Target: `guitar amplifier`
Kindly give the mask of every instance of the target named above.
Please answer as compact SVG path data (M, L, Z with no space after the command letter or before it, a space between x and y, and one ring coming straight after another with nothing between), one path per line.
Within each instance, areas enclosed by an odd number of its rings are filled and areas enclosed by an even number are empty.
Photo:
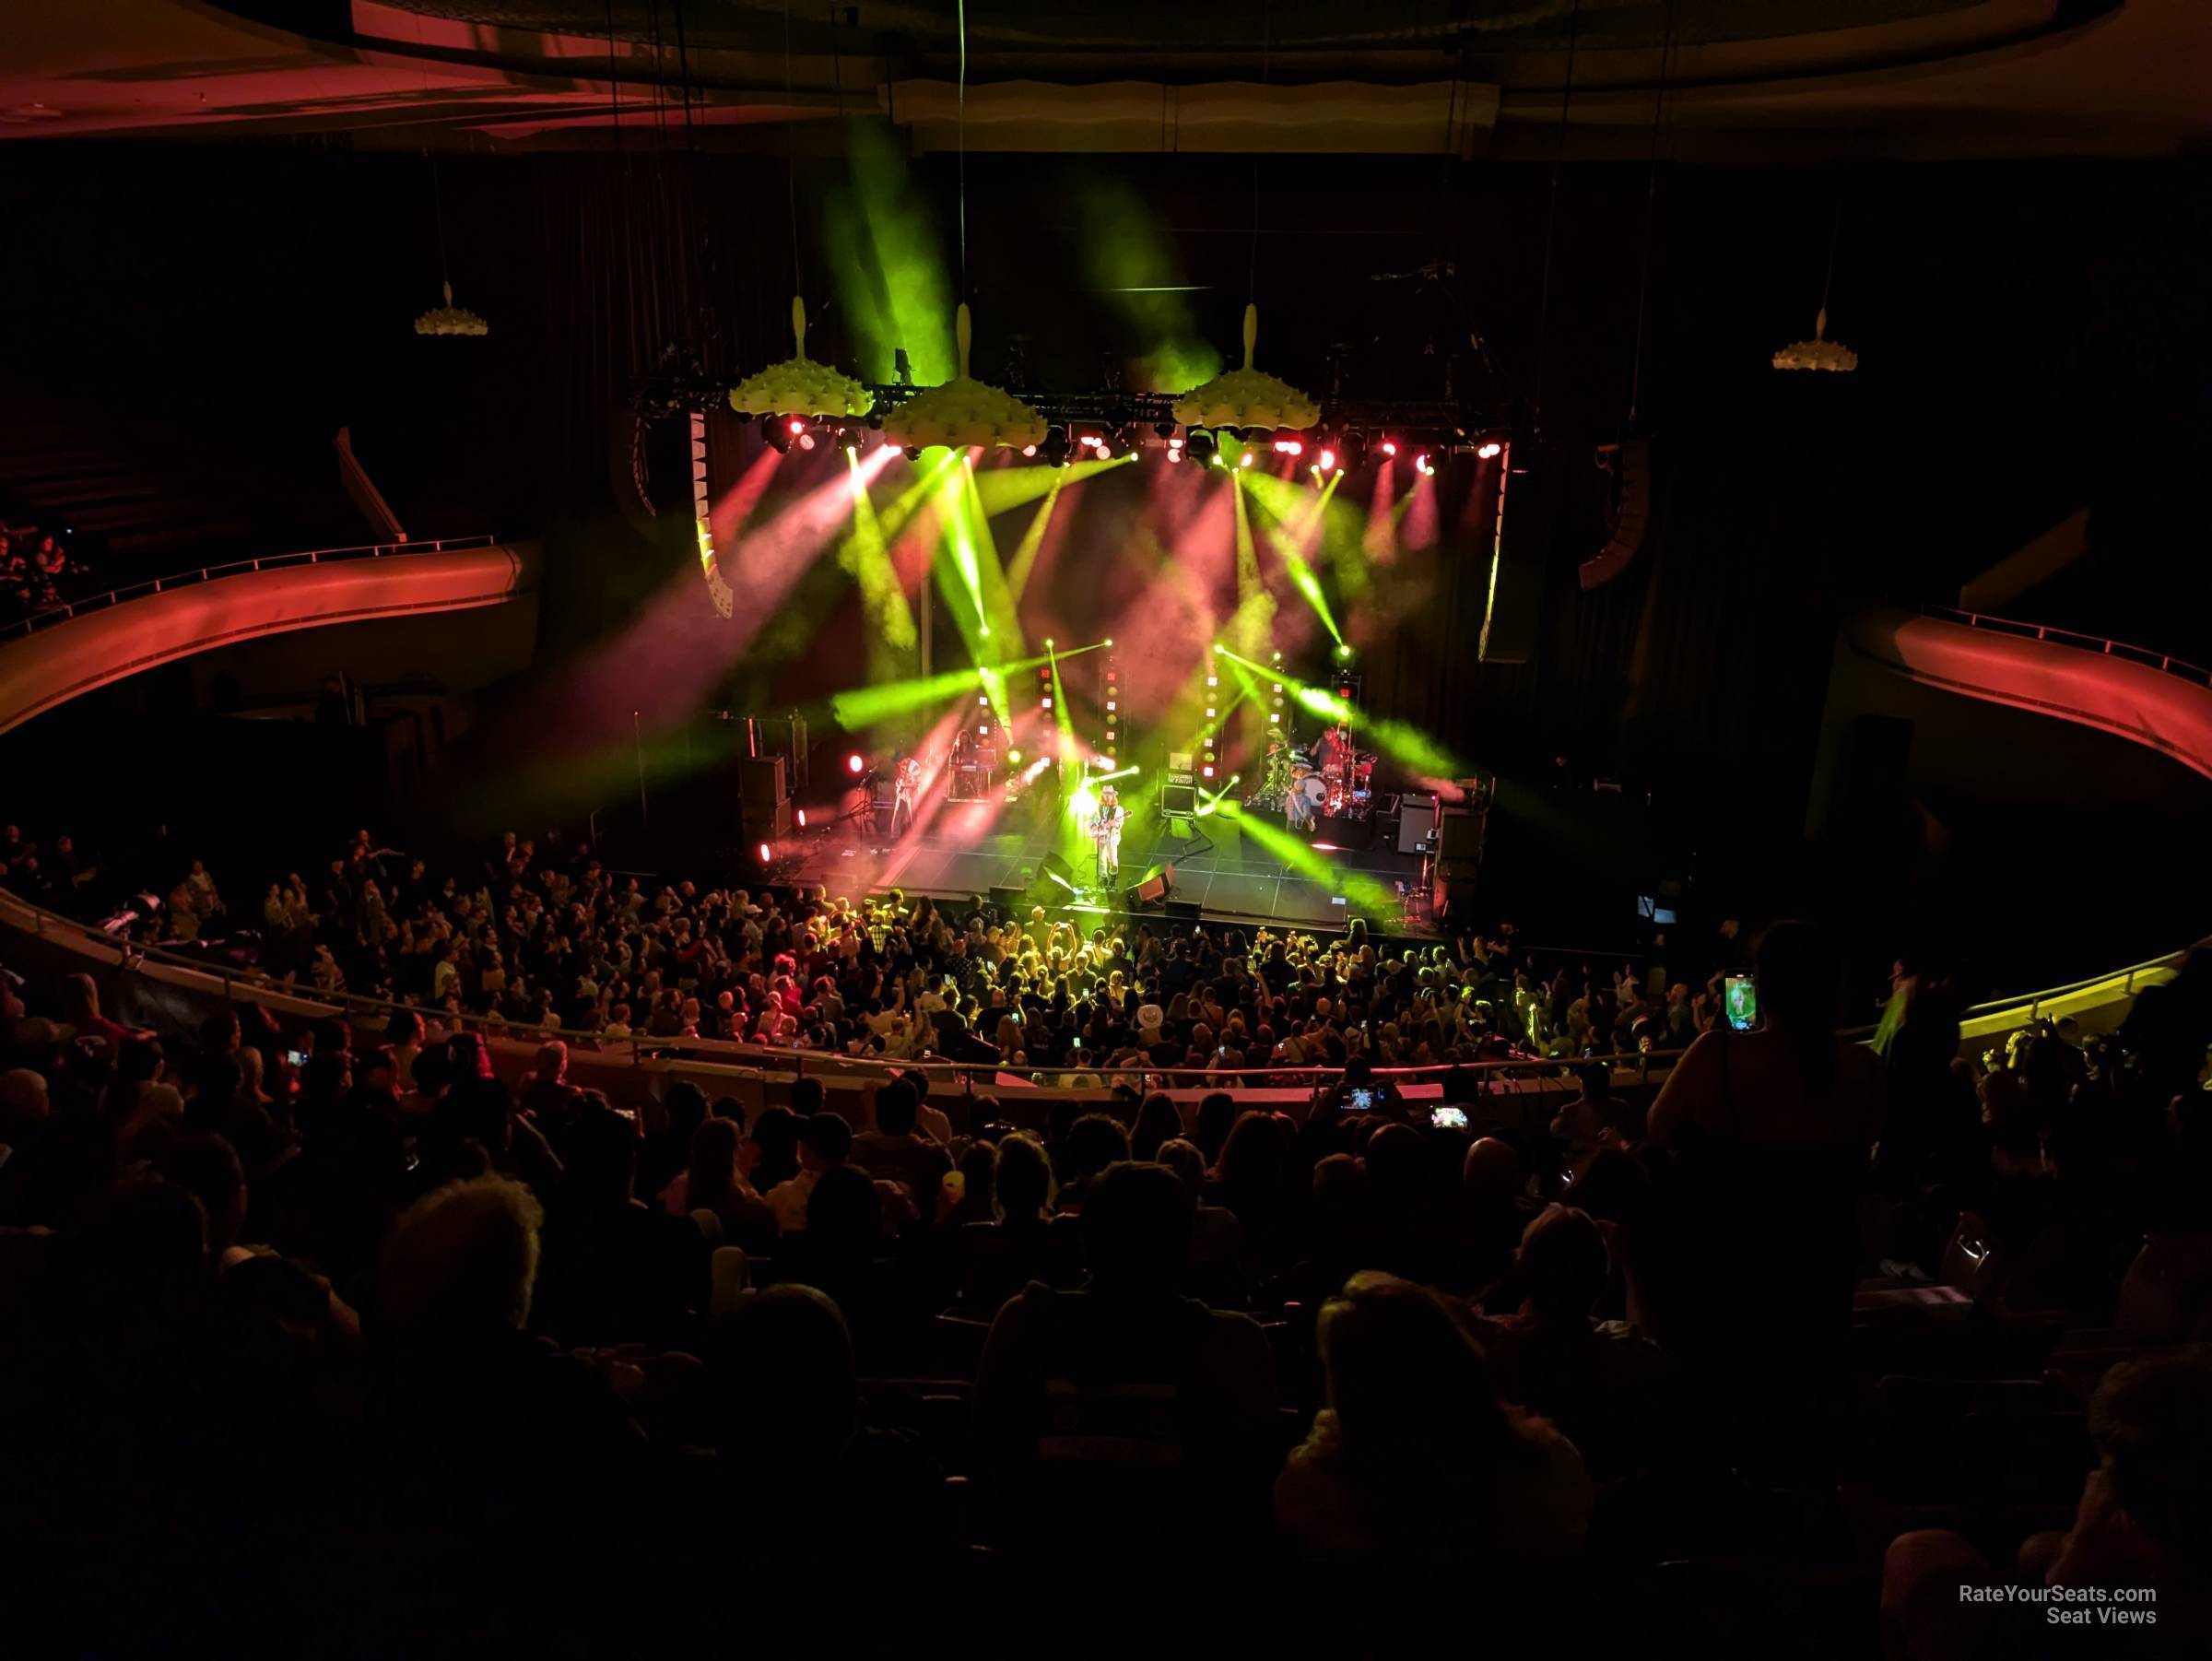
M1396 843L1397 852L1406 853L1425 853L1430 851L1434 843L1437 808L1437 798L1433 794L1408 794L1401 798Z

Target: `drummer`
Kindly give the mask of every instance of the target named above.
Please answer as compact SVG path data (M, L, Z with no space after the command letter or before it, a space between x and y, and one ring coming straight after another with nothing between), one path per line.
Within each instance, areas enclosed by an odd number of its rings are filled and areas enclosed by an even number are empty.
M1347 725L1340 724L1326 730L1316 743L1316 757L1321 772L1340 773L1348 769L1358 757Z

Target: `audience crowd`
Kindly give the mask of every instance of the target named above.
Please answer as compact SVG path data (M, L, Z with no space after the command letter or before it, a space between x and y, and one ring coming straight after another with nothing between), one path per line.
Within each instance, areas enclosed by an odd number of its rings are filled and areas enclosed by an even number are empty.
M986 1097L935 1102L919 1069L835 1104L806 1077L753 1108L676 1080L629 1108L570 1081L561 1043L503 1082L481 1037L416 1015L288 1029L247 1004L180 1034L116 1017L88 976L8 984L0 1086L0 1410L12 1434L0 1493L24 1650L654 1648L699 1641L849 1649L1194 1648L1237 1641L1395 1654L1459 1630L1503 1643L1696 1641L1732 1652L1962 1655L2045 1645L2044 1610L2148 1595L2157 1620L2125 1634L2155 1654L2203 1654L2212 1625L2212 958L2201 954L2104 1039L2039 1025L1978 1062L1959 1056L1959 1000L1942 975L1901 971L1875 1048L1838 1035L1842 978L1818 929L1777 924L1758 948L1759 1027L1701 1033L1653 1096L1587 1066L1578 1097L1469 1093L1459 1126L1377 1079L1373 1062L1492 1043L1522 983L1511 946L1398 955L1366 939L1116 945L894 902L862 913L643 889L594 874L476 896L403 868L386 896L367 844L336 864L292 946L297 962L458 978L464 1012L508 960L573 1021L618 984L641 1031L716 1007L736 1031L796 1031L899 1055L912 1022L1057 1070L1228 1050L1312 1043L1348 1072L1292 1112L1114 1090L1108 1111L1063 1100L1031 1130ZM417 965L369 920L437 914L455 925Z
M73 553L65 538L34 526L15 528L0 523L0 621L60 605L86 590L91 578L88 566Z
M1172 931L1158 919L1111 926L935 901L721 888L618 874L555 832L536 841L510 833L477 867L460 873L377 844L361 830L310 880L295 872L267 885L256 916L230 913L203 863L161 870L156 891L97 897L94 911L124 906L141 937L166 944L243 938L262 970L322 990L397 1001L429 1015L603 1041L692 1036L891 1060L951 1059L1076 1083L1141 1078L1147 1068L1206 1070L1226 1084L1362 1058L1384 1067L1680 1051L1720 1019L1719 975L1695 995L1658 960L1606 972L1585 960L1542 967L1518 948L1511 928L1436 946L1371 936L1363 921L1327 941L1295 930ZM65 837L42 864L17 832L0 852L0 885L67 910L70 883L89 880Z

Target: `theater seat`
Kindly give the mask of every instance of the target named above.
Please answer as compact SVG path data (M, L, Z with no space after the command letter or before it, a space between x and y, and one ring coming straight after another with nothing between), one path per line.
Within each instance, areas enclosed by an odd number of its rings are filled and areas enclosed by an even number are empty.
M983 1349L992 1324L942 1313L931 1321L927 1348L935 1372L942 1376L973 1384Z

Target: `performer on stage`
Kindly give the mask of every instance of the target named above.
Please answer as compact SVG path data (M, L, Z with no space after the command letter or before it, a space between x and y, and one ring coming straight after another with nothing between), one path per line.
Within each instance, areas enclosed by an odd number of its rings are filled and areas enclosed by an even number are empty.
M1098 812L1092 818L1090 828L1097 853L1099 882L1105 887L1112 887L1118 878L1118 853L1124 822L1124 815L1114 786L1107 783L1100 789Z
M904 829L912 829L923 784L923 769L917 757L908 756L897 761L893 769L894 798L889 830L894 838Z
M1316 759L1319 768L1325 772L1329 769L1348 767L1356 754L1347 727L1340 724L1326 730L1315 744Z
M1311 831L1314 827L1320 806L1326 796L1326 784L1302 751L1293 756L1291 766L1291 783L1284 802L1287 829Z

